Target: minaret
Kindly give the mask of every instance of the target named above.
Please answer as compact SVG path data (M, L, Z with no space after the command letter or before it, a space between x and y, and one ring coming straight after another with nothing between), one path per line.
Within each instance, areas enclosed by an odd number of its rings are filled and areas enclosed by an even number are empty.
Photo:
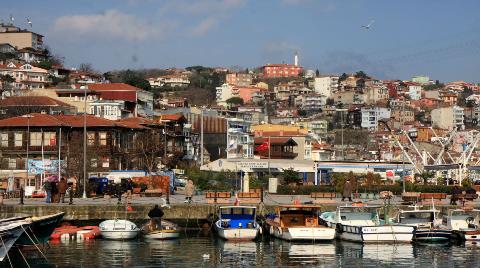
M298 66L298 62L299 64L298 59L298 52L295 52L294 61L294 65L297 66Z

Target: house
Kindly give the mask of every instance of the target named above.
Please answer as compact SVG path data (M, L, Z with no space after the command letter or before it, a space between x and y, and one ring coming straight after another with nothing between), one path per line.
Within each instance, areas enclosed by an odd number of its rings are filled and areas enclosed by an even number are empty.
M326 104L326 99L323 95L319 94L307 94L303 95L303 94L299 96L300 100L300 105L301 109L305 111L320 112L322 107Z
M19 116L32 113L53 114L70 114L75 112L75 107L68 104L52 98L45 96L13 96L15 97L10 97L0 100L0 118L6 118L10 117Z
M417 100L421 99L422 95L422 87L421 85L413 84L409 84L408 87L408 93L410 97L411 100Z
M216 100L217 104L222 106L226 107L227 105L226 101L231 98L234 97L239 97L237 92L232 85L230 85L225 83L218 87L216 87Z
M130 112L132 117L141 116L148 117L153 115L153 93L149 92L133 86L123 83L109 83L107 84L90 84L86 85L87 88L98 93L100 98L104 100L121 101L125 102L124 109Z
M13 90L38 89L42 89L48 81L48 71L44 69L34 66L30 64L22 64L10 62L6 64L0 64L0 75L9 75L15 80L7 86Z
M255 141L255 156L257 156L261 159L295 159L299 154L294 152L294 148L298 145L292 138L286 137L270 137L268 138L255 138L254 143Z
M146 161L139 147L138 140L155 139L155 135L144 133L150 128L142 126L125 125L121 123L89 115L54 115L34 113L27 116L19 116L0 120L0 149L2 153L0 164L0 181L8 181L8 178L13 178L11 189L19 189L27 179L28 191L41 188L40 174L44 172L48 174L58 174L58 160L62 161L63 175L74 176L82 179L83 161L83 130L85 125L87 129L87 172L104 172L112 170L131 169L144 169ZM45 162L49 165L43 170L36 167ZM27 150L28 154L28 173L26 172Z
M254 97L259 98L265 90L261 88L254 87L248 86L236 86L232 89L237 92L236 95L242 99L244 103L252 103Z
M327 98L330 97L331 93L337 90L338 88L338 81L339 77L337 76L323 76L321 77L316 77L314 80L314 89L315 93L316 93L326 96Z
M375 107L362 107L361 110L362 117L361 126L363 128L371 130L378 130L378 124L379 120L384 119L390 119L391 115L391 112L389 108Z
M431 114L432 126L435 128L439 128L447 130L451 130L455 129L464 130L464 108L454 105L456 106L445 107L439 108L432 110Z
M11 45L8 43L0 43L0 53L5 54L15 54L16 52L16 51L15 47Z
M71 71L68 77L70 84L93 84L102 82L102 77L101 75L89 72L82 71L76 70L71 70Z
M290 64L268 64L264 66L262 66L263 73L263 77L266 78L291 77L296 77L300 76L303 70L303 68L302 67Z
M370 86L365 88L364 91L364 100L365 104L370 105L374 104L380 101L388 100L389 98L389 94L388 90L385 86L381 85L383 86Z
M0 43L8 43L16 49L21 49L29 47L36 49L41 49L43 46L43 36L39 34L29 31L25 29L21 29L11 24L0 23Z
M17 52L17 58L28 63L37 63L43 61L47 59L46 53L43 50L37 49L31 47L27 47L20 49Z
M96 100L89 103L90 109L89 113L98 117L101 117L110 120L118 120L129 116L126 116L122 117L122 111L124 108L125 102L123 101L109 100Z
M158 78L149 78L148 81L152 87L168 87L175 88L177 87L182 88L187 87L190 83L190 81L187 75L179 73L172 73L174 74L169 74L157 77Z
M448 92L443 92L440 94L440 98L444 104L452 106L457 104L458 95L456 93Z
M248 73L228 73L230 74L226 74L226 83L229 84L242 87L246 87L251 85L252 83L253 75Z
M254 150L254 145L253 136L250 132L250 123L240 119L232 118L227 120L227 150L226 148L227 155L227 159L237 158L248 159L253 158Z

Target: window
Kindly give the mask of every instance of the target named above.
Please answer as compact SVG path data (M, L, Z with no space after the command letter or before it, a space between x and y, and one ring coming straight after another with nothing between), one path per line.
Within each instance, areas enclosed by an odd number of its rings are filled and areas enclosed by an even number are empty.
M87 132L87 145L91 146L95 145L95 132Z
M23 133L17 132L15 133L14 134L14 146L17 147L22 147L23 145Z
M90 162L90 164L92 168L96 168L98 165L97 159L91 159Z
M56 146L56 133L54 132L44 132L44 146Z
M42 133L40 132L33 132L31 133L30 134L30 146L41 146L42 144Z
M102 157L102 167L107 168L109 167L109 158L107 157Z
M105 132L99 132L99 141L101 146L106 146L107 144L107 133Z
M3 147L8 147L8 133L0 133L0 146Z
M16 169L17 167L16 163L16 159L14 158L9 158L8 167L10 169Z

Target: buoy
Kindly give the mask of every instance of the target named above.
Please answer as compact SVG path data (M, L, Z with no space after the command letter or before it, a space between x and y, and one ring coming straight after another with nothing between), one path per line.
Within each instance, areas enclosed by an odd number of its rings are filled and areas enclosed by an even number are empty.
M234 206L239 206L239 201L238 196L236 193L235 196Z
M132 206L128 205L127 207L127 211L132 212L130 211L134 211L133 210Z

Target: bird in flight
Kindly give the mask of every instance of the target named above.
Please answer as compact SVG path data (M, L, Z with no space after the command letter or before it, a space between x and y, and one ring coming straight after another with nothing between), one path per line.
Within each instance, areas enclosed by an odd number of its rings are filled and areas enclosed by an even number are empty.
M30 19L28 18L27 17L27 22L30 26L31 27L32 27L32 23Z
M372 19L368 25L362 25L361 27L366 29L366 30L370 29L370 28L373 24L375 21L373 20Z

